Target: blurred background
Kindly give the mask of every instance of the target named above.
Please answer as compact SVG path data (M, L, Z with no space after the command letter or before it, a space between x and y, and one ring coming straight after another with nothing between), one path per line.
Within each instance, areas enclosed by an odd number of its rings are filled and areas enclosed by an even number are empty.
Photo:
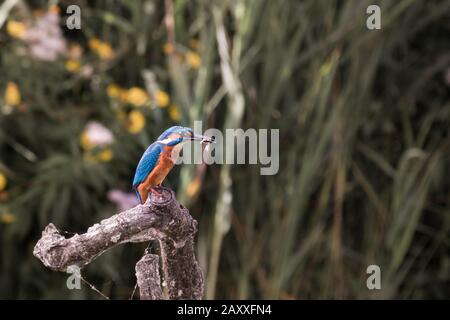
M175 167L163 184L176 190L178 200L187 206L199 225L196 254L207 279L206 298L309 299L340 298L365 299L448 299L450 274L450 167L449 102L450 70L450 1L389 0L379 1L285 0L154 0L44 1L5 0L0 6L0 299L104 299L84 284L81 290L67 290L67 275L47 270L31 253L44 227L50 222L68 232L85 232L89 226L137 203L131 188L135 168L144 150L163 130L172 125L192 126L195 120L202 120L205 128L280 129L280 171L274 176L261 176L259 165L187 165ZM148 244L124 245L114 248L83 269L82 276L111 299L129 299L135 284L134 267ZM373 3L381 6L381 30L366 29L366 8ZM382 290L368 290L366 268L373 263L381 267ZM73 3L81 7L81 29L68 29L66 8Z

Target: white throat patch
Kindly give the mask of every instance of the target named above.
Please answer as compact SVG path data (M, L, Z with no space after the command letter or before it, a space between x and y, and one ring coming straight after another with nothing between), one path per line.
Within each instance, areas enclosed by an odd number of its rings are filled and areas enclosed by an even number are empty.
M171 140L168 138L166 138L166 139L158 141L158 142L163 144L166 145L172 141L173 140Z

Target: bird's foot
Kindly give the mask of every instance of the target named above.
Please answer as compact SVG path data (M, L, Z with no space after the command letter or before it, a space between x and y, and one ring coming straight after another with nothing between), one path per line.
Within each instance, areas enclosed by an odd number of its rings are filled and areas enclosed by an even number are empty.
M160 191L156 190L162 188L159 186L154 187L150 188L150 191L160 197L162 196L162 192L158 192Z

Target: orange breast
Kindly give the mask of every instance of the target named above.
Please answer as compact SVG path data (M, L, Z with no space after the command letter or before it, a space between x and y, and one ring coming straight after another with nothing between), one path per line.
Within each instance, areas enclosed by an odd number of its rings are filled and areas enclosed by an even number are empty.
M155 167L143 183L147 189L161 184L170 171L174 166L174 164L170 157L171 153L172 147L164 146L164 152L161 154L156 166Z

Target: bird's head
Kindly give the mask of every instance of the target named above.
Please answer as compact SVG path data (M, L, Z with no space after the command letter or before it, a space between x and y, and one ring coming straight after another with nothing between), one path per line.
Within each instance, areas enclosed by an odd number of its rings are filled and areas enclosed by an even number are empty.
M175 146L184 142L193 141L199 141L209 143L214 143L214 138L209 137L201 135L194 134L193 130L191 128L179 126L174 126L164 131L159 137L157 141L163 144L170 146Z

